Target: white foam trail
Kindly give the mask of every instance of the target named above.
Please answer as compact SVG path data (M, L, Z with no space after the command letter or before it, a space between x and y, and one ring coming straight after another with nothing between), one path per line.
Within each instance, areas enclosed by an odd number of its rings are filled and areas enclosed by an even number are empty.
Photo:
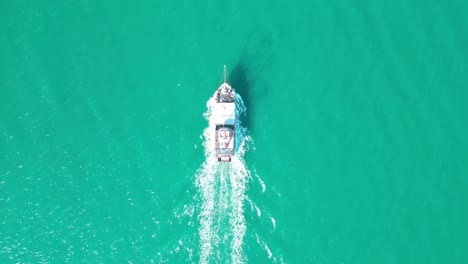
M249 202L250 206L250 212L253 212L254 208L254 205L252 201L247 197L246 196L246 201Z
M257 171L253 171L255 172L254 174L257 180L260 184L262 188L261 193L264 193L266 189L266 186L264 182L256 172Z
M276 229L276 220L272 217L270 215L270 219L272 223L273 229L274 232Z
M214 99L210 98L207 103L207 110L204 115L207 120L209 125L204 131L202 139L204 140L203 145L205 149L205 161L197 172L196 177L196 185L200 193L201 209L198 217L200 225L199 230L200 258L200 263L220 262L220 258L225 259L231 259L231 263L243 263L247 260L243 253L242 247L246 229L243 207L246 199L245 191L247 183L251 176L250 172L247 168L244 161L243 156L247 148L246 141L251 140L246 134L246 129L242 127L239 121L236 122L235 155L232 159L231 163L218 163L214 151L215 124L211 112L215 103ZM244 114L245 110L244 104L240 96L236 94L236 115L238 118ZM220 252L221 241L222 246L226 248L225 252ZM227 256L222 254L230 254Z
M262 241L258 235L259 234L255 233L257 243L262 246L265 250L267 252L268 256L269 259L273 257L273 255L269 247L266 243L267 242ZM276 258L273 258L274 262L275 264L276 262Z
M231 226L233 229L232 252L231 259L233 263L242 263L244 259L242 248L243 239L245 235L246 229L243 207L245 196L246 185L248 178L250 174L246 168L242 160L236 157L235 157L232 164L235 169L231 175L232 196L231 197L232 212L230 222Z
M257 211L257 215L260 219L261 215L261 211L259 207L255 205L256 211Z
M214 198L214 172L211 170L215 167L213 163L217 161L213 159L208 159L203 165L198 174L196 185L200 189L201 201L202 199L201 211L199 215L199 220L200 224L199 231L201 253L200 256L200 263L206 263L208 259L209 254L212 250L212 224L213 220Z

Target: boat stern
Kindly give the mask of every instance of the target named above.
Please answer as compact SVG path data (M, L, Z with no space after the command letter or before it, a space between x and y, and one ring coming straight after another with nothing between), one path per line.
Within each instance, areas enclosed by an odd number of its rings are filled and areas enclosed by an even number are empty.
M219 162L230 162L234 153L234 146L235 134L234 125L229 125L223 124L221 125L217 125L216 128L215 142L216 146L216 156Z

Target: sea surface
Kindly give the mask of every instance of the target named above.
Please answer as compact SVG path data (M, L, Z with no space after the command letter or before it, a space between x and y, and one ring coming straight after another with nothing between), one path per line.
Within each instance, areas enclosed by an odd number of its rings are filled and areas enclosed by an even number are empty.
M0 2L0 263L294 263L343 264L407 263L414 264L468 264L468 1L421 0L235 1L89 1L43 1L5 0ZM212 154L211 97L221 81L223 65L227 65L229 80L237 93L238 116L235 157L231 163L218 164Z

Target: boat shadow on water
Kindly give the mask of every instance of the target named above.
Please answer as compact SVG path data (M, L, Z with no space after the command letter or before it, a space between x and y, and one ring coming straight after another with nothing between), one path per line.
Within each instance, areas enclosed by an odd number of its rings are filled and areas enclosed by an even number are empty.
M234 89L241 97L244 103L246 110L239 118L241 122L242 126L248 129L251 129L252 123L251 115L248 114L253 110L253 105L251 95L251 83L247 76L247 69L243 64L238 64L232 71L230 75L230 80Z

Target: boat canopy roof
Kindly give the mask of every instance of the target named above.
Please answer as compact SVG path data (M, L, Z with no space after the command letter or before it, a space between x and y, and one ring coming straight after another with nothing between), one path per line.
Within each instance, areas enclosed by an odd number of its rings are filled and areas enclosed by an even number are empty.
M214 116L214 120L216 124L218 124L235 125L235 117L236 119L235 112L235 103L216 103L212 112Z

